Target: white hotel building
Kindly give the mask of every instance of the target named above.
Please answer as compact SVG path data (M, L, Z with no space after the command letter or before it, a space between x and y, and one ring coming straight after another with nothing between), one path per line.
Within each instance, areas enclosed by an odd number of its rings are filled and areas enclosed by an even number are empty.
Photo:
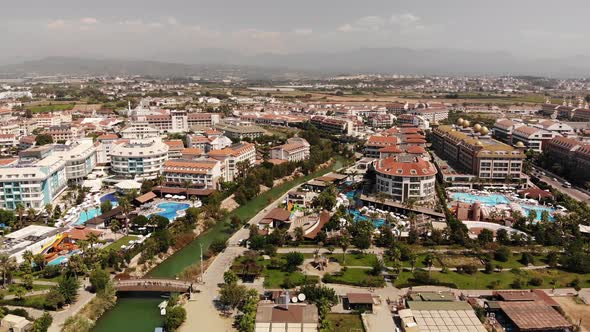
M56 156L50 156L32 164L0 168L0 208L11 210L15 210L18 204L22 205L25 209L32 208L36 210L40 210L44 209L45 205L50 203L67 187L66 166L66 161Z
M97 149L91 139L82 139L69 146L64 146L62 147L58 145L54 151L54 155L66 161L66 176L68 181L76 183L81 183L87 175L91 173L96 166L97 162Z
M310 153L310 145L305 139L297 137L293 137L288 139L286 144L274 147L270 151L270 158L273 159L286 160L291 162L295 162L304 160L309 159Z
M111 170L116 174L126 177L144 179L152 179L159 175L165 162L168 158L168 151L169 147L158 138L151 138L153 139L135 140L114 145L111 151Z
M435 186L437 170L433 164L419 157L407 154L402 154L378 160L374 163L376 174L376 184L377 191L385 193L392 196L394 200L404 202L410 199L414 199L419 202L433 200L435 195Z
M180 186L189 181L194 186L206 189L216 189L217 187L218 179L222 176L221 163L220 161L213 159L205 159L201 160L168 160L164 165L163 174L168 185L173 184Z

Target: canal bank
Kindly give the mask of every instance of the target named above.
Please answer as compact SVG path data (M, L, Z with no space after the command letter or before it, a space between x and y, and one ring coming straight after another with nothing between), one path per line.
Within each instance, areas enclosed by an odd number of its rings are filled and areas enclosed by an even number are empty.
M210 244L217 238L229 237L231 235L228 231L230 216L235 215L246 221L253 217L271 202L279 198L294 187L314 178L339 169L344 165L343 160L338 159L327 168L317 171L305 177L301 177L273 188L256 197L244 205L231 212L227 218L217 223L190 243L152 269L147 275L154 277L175 277L190 266L200 262L200 252L202 244L203 251L207 252ZM162 326L162 321L157 304L162 301L162 297L144 294L135 294L130 296L122 297L112 309L101 317L93 328L93 332L102 332L123 330L129 332L140 332L153 331L157 327ZM122 325L126 329L120 329Z

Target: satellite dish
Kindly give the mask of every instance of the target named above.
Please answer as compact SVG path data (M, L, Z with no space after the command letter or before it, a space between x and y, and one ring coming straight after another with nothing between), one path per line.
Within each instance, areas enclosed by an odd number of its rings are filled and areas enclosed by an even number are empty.
M306 300L306 298L305 294L301 293L298 295L298 299L301 303L302 302Z
M295 295L293 298L292 296L291 302L293 303L297 303L298 301L298 299Z

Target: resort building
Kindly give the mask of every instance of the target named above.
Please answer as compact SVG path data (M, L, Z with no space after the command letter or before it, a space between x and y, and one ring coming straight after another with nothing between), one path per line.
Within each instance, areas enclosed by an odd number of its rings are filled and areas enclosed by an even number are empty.
M167 185L176 186L184 186L186 183L190 183L192 188L194 186L206 189L216 189L218 181L222 174L221 169L221 162L215 159L188 160L181 159L177 160L167 160L164 165L163 174Z
M111 150L115 143L119 138L116 134L104 134L97 137L97 142L99 142L97 149L97 164L106 164L110 163L111 159L110 158Z
M147 178L155 178L161 172L162 168L168 157L168 153L169 147L158 139L145 139L143 140L132 140L128 142L123 142L114 146L111 152L111 170L115 173L124 177Z
M25 209L32 208L36 210L40 210L44 209L45 205L50 203L67 187L66 166L66 161L56 156L50 156L35 163L23 165L19 165L7 167L0 167L0 208L11 210L15 210L18 205L22 205Z
M377 160L374 164L376 175L376 191L391 195L396 201L404 202L412 199L418 201L429 201L435 198L435 186L437 170L433 164L420 158L410 154L399 154L399 155Z
M559 133L553 132L538 128L524 125L513 129L512 134L511 144L519 146L523 146L527 150L532 150L538 152L542 152L543 143L557 136L561 136ZM519 145L520 142L523 145Z
M218 124L214 127L219 130L226 136L231 139L240 140L247 138L252 140L265 134L265 130L258 126L254 125L250 123L228 124Z
M442 121L447 119L449 112L447 108L441 105L442 106L436 106L428 107L424 108L420 107L407 111L407 113L412 115L419 116L428 121L433 123Z
M188 127L200 126L207 127L213 127L217 125L220 121L220 114L208 113L189 113L187 116Z
M184 144L182 140L167 140L169 141L164 141L164 144L168 145L169 149L168 152L168 159L177 159L182 158L182 152L184 149Z
M43 134L50 135L54 142L62 142L80 139L80 138L84 137L85 133L83 129L75 126L63 125L58 126L53 126L43 131Z
M293 137L288 139L286 144L274 147L270 151L270 159L286 160L292 162L302 161L308 159L310 155L310 145L305 139L297 137Z
M370 136L366 143L365 142L364 153L365 157L372 158L380 158L380 150L385 147L397 146L398 142L397 137L393 136L379 136L373 135L375 136Z
M222 170L223 169L222 175L225 181L232 181L238 173L238 164L247 162L252 167L256 161L256 149L254 144L241 142L220 150L213 150L208 152L209 157L223 162Z
M439 126L433 130L433 140L432 145L436 152L440 157L457 166L459 169L474 175L478 178L493 182L519 181L524 178L522 171L523 162L526 157L522 149L517 149L511 146L495 140L484 134L484 127L474 128L479 130L468 128L468 123L463 123L464 127L454 126Z
M11 134L0 134L0 148L10 148L18 146L19 140L17 139L17 135Z
M96 167L97 161L97 151L96 147L92 141L92 139L81 139L70 145L57 145L53 153L56 156L66 161L66 176L68 181L75 183L81 183L85 178Z
M147 122L143 121L134 121L120 132L121 137L125 139L145 139L150 138L159 137L159 130L151 125Z
M311 117L310 122L319 129L327 131L335 134L352 135L355 131L354 125L352 120L341 118L337 118L326 116L318 116L320 115Z

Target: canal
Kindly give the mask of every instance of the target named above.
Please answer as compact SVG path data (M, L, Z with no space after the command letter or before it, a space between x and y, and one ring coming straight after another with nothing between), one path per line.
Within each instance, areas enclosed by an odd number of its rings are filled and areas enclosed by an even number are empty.
M115 331L138 332L153 332L155 328L164 325L157 306L163 299L160 294L140 293L129 293L119 297L116 305L96 322L93 332L110 332ZM207 252L209 246L215 239L229 236L228 231L229 217L217 223L211 228L150 271L147 275L154 277L165 277L172 278L177 276L188 267L200 262L200 249L202 244L203 251ZM243 220L249 220L265 207L294 187L309 180L340 168L343 166L343 160L338 160L330 167L272 188L233 211L230 215L236 215Z

